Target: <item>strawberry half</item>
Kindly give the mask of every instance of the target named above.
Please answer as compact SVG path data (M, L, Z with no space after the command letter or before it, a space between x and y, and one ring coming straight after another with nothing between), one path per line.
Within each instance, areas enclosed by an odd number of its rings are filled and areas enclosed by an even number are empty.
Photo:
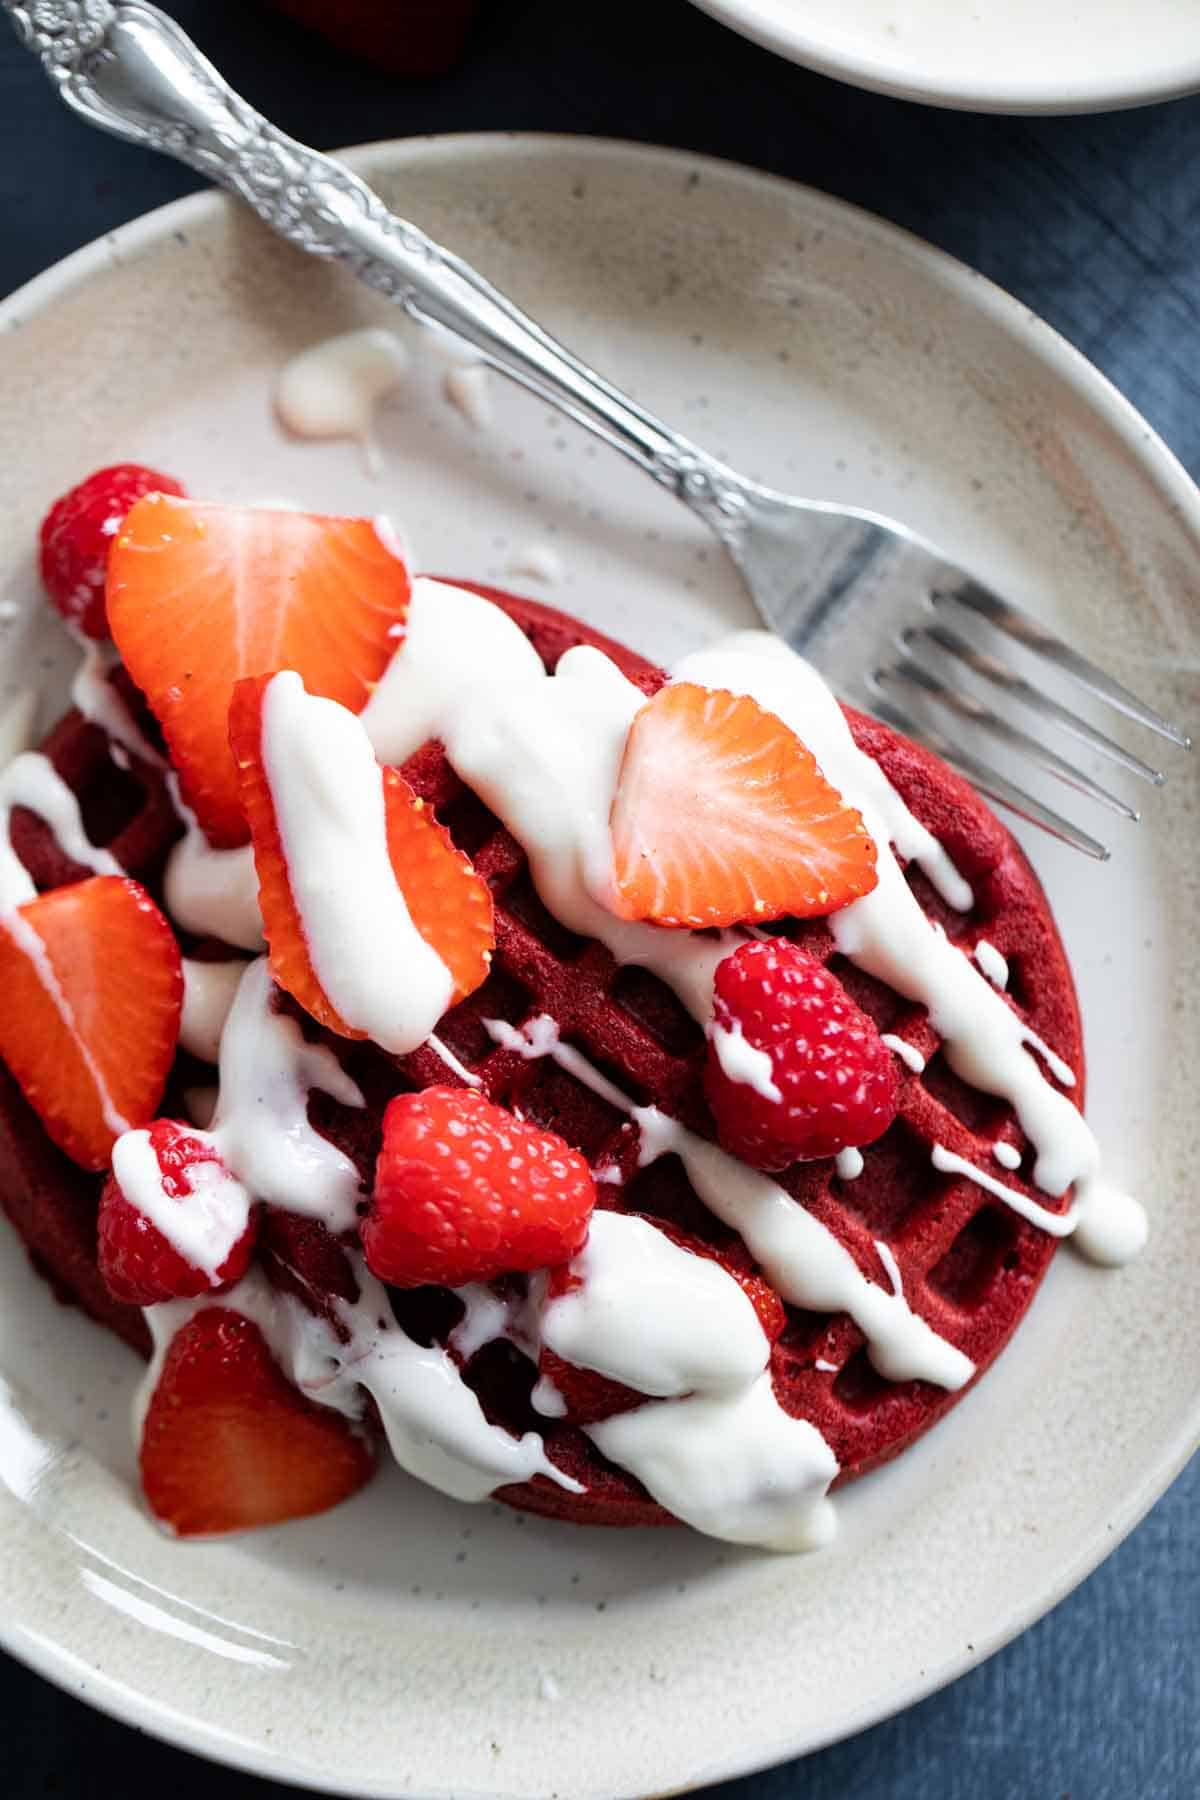
M623 916L696 929L832 913L876 886L875 847L858 812L828 783L805 745L784 723L749 698L684 682L664 687L636 714L627 739L610 820L618 908Z
M271 1525L325 1511L355 1493L369 1478L375 1465L372 1450L343 1416L308 1399L284 1377L256 1324L226 1307L201 1310L177 1333L169 1348L145 1418L140 1453L141 1478L146 1500L154 1516L180 1536L212 1535Z
M98 876L45 893L0 919L0 1053L54 1142L85 1169L106 1168L117 1135L152 1121L176 1052L183 992L180 951L172 930L143 888L133 880L117 876Z
M113 545L108 567L107 606L109 626L126 668L147 699L163 728L186 800L214 845L233 848L248 838L227 738L229 705L236 681L285 666L299 671L309 689L360 712L403 632L410 591L409 572L368 520L208 504L153 494L133 507Z
M450 971L453 987L449 1005L455 1004L486 980L495 939L491 891L424 802L396 770L376 765L382 783L389 860L413 925ZM342 1018L319 982L310 957L303 918L293 890L264 757L263 738L265 696L273 674L238 683L229 714L229 737L238 776L241 805L250 827L260 888L260 901L273 978L320 1023L346 1037L363 1038L369 1034ZM386 955L390 946L379 945L379 954Z

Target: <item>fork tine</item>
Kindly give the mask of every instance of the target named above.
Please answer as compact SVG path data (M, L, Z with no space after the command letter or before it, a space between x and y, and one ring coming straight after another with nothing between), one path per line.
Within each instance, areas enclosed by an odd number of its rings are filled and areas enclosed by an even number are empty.
M876 681L898 679L918 687L948 709L984 729L1075 789L1131 821L1138 821L1137 811L1031 735L1012 724L975 697L951 688L919 664L907 661L875 671Z
M1106 846L1039 801L980 759L952 744L939 733L878 694L872 694L871 709L880 719L921 742L959 770L982 792L1064 843L1098 861L1107 861L1111 854Z
M1006 601L969 577L961 585L936 591L931 596L935 604L951 601L987 620L991 625L1039 653L1104 702L1182 748L1191 748L1191 738L1123 686L1054 635L1028 613Z
M1095 728L1089 723L1018 675L1002 661L984 652L945 626L937 624L921 628L911 627L901 633L901 641L911 653L924 642L932 643L948 655L962 662L971 670L1095 751L1109 758L1131 773L1156 786L1161 786L1166 778L1162 773Z

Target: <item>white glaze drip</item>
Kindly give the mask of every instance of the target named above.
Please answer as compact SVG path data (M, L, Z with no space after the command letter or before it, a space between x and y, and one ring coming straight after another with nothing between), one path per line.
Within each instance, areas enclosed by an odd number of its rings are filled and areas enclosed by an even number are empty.
M1010 975L1008 961L987 939L980 939L976 944L972 953L977 964L987 980L1000 991L1007 989Z
M242 1184L220 1163L199 1160L188 1168L191 1193L179 1197L166 1192L161 1168L148 1130L127 1130L114 1144L111 1169L126 1200L143 1214L189 1265L205 1274L214 1286L220 1285L219 1270L247 1229L253 1199ZM219 1145L203 1131L195 1135L219 1152Z
M166 767L164 756L144 737L125 702L108 679L109 673L119 664L119 654L113 645L78 635L76 639L83 654L83 659L73 679L70 693L71 701L84 718L104 731L110 739L115 761L119 763L118 746L152 767Z
M1102 1181L1089 1183L1086 1200L1080 1207L1075 1236L1076 1244L1090 1260L1102 1266L1119 1267L1136 1257L1144 1247L1148 1236L1148 1219L1144 1208L1132 1197Z
M1003 1167L1011 1171L1019 1169L1022 1159L1021 1151L1017 1147L1002 1141L997 1141L992 1148L992 1153L995 1160Z
M530 1401L535 1410L544 1417L551 1419L559 1419L567 1416L569 1410L566 1400L548 1377L540 1376L530 1392Z
M918 1074L922 1073L926 1066L924 1057L915 1047L902 1038L894 1034L883 1034L880 1041L899 1058L911 1072Z
M427 1041L428 1047L436 1054L446 1067L466 1085L472 1087L480 1087L481 1079L462 1062L437 1035L431 1035Z
M632 1120L640 1129L639 1165L645 1166L664 1154L677 1154L704 1205L740 1235L782 1297L815 1312L848 1312L866 1336L870 1357L881 1374L892 1380L924 1379L955 1391L974 1374L974 1363L935 1332L900 1296L889 1294L865 1276L841 1242L774 1181L695 1135L654 1107L638 1107L573 1047L561 1043L555 1021L543 1014L519 1031L502 1020L483 1021L493 1039L527 1057L548 1056Z
M1049 1235L1061 1238L1074 1234L1078 1221L1078 1206L1074 1203L1064 1214L1054 1214L1019 1191L1008 1186L993 1175L937 1143L931 1150L931 1163L940 1172L964 1176L1003 1202L1024 1219Z
M443 380L443 391L446 399L462 416L466 421L478 430L486 430L493 423L489 374L485 365L479 362L457 363L446 371Z
M426 1040L448 1008L454 987L450 970L415 928L389 857L383 775L360 719L336 702L307 694L297 673L277 673L264 690L262 710L262 756L292 893L316 978L341 1018L391 1054L410 1053Z
M26 750L13 758L0 774L0 916L36 898L36 887L11 845L10 826L12 810L19 805L32 811L49 826L66 857L98 874L121 875L125 872L109 851L95 847L85 833L77 799L44 755Z
M862 1151L855 1147L846 1147L835 1156L835 1167L838 1178L843 1181L851 1181L860 1177L865 1166Z
M273 401L279 420L291 434L304 439L353 439L362 445L369 473L377 473L381 462L373 434L374 415L380 403L402 383L410 361L405 347L394 334L380 328L365 328L324 340L293 357L278 374Z
M922 1379L956 1392L974 1374L974 1364L911 1309L903 1296L887 1292L864 1275L844 1245L771 1178L739 1162L653 1108L637 1108L632 1115L642 1134L640 1161L643 1165L664 1154L678 1154L697 1193L707 1208L739 1234L773 1286L787 1301L815 1312L847 1312L864 1333L871 1362L888 1381Z
M722 1071L730 1082L747 1085L762 1098L774 1103L781 1103L782 1094L773 1077L773 1065L769 1053L753 1045L745 1038L740 1020L735 1019L729 1028L714 1022L709 1024L708 1033Z
M336 1235L354 1226L361 1184L354 1163L307 1123L308 1090L318 1088L346 1107L362 1107L364 1097L326 1045L306 1043L295 1019L272 1009L273 986L265 957L245 968L220 1041L219 1101L212 1129L223 1160L257 1198L321 1220Z
M648 1221L631 1215L597 1211L592 1218L587 1241L569 1267L581 1284L546 1302L541 1313L541 1342L566 1362L599 1373L651 1397L679 1396L698 1391L733 1392L756 1379L766 1365L768 1346L755 1310L743 1289L718 1262L682 1249ZM705 1320L705 1330L697 1332L697 1318Z
M285 1374L310 1398L357 1422L364 1417L364 1391L374 1398L393 1457L411 1475L455 1499L479 1502L503 1485L545 1475L570 1492L583 1491L549 1461L539 1434L528 1432L520 1440L487 1421L478 1400L447 1351L418 1345L394 1323L387 1296L358 1256L350 1256L361 1294L357 1303L332 1302L350 1338L345 1345L325 1320L312 1315L295 1297L272 1288L256 1269L228 1293L149 1308L145 1314L155 1340L155 1353L135 1404L135 1427L138 1437L171 1340L196 1312L214 1306L229 1308L256 1323Z
M725 1540L785 1551L816 1549L833 1537L837 1523L827 1489L839 1470L835 1457L815 1427L806 1420L790 1418L778 1407L769 1373L764 1372L753 1384L731 1396L698 1394L679 1400L653 1402L588 1427L587 1434L606 1457L634 1473L661 1504L700 1531Z
M170 774L167 785L176 811L185 824L185 834L172 850L167 862L164 886L165 903L170 916L179 926L200 936L210 935L236 948L258 953L264 944L253 849L250 844L235 849L217 849L210 845L195 817L181 797L177 775Z
M203 1061L215 1064L218 1060L221 1035L247 965L241 960L203 962L185 957L182 961L184 993L179 1036L180 1047Z
M887 1274L894 1294L898 1297L903 1294L903 1281L900 1269L893 1252L886 1242L877 1238L874 1242L874 1247Z
M508 566L507 572L511 577L536 579L550 586L562 581L564 571L562 559L559 553L549 545L533 542L517 552Z

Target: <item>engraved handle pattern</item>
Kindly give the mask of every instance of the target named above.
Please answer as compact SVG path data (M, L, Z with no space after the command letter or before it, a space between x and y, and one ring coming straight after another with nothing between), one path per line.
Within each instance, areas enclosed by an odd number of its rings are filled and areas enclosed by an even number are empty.
M143 0L33 0L32 5L3 0L23 41L38 54L65 102L90 123L178 159L246 201L271 229L308 254L341 262L372 288L421 321L458 334L489 363L621 450L704 518L735 553L746 502L745 482L601 378L465 263L387 209L377 195L345 166L285 135L234 92L173 21Z
M3 0L23 45L38 54L48 75L57 82L67 81L85 57L101 49L107 29L115 17L115 8L105 0L39 0L30 5L17 4L12 0Z

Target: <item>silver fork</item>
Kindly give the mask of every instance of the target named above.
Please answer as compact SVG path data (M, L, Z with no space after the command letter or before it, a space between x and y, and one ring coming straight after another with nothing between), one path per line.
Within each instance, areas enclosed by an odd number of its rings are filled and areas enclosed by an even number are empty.
M998 596L901 524L866 511L789 496L748 480L658 420L563 347L467 264L388 211L371 189L343 165L288 138L237 95L171 19L142 0L2 0L24 42L37 53L64 101L86 120L127 140L174 156L240 197L277 233L307 253L340 262L416 320L465 339L488 365L521 384L626 455L694 511L724 543L764 621L817 665L841 695L931 746L992 797L1080 851L1104 859L1105 845L1018 786L971 747L979 730L1130 820L1139 816L1131 806L993 706L961 676L965 670L1042 723L1054 726L1143 780L1160 785L1162 775L961 630L964 623L1016 644L1121 713L1176 745L1189 746L1184 733L1016 606ZM953 742L932 723L929 707L955 721Z

